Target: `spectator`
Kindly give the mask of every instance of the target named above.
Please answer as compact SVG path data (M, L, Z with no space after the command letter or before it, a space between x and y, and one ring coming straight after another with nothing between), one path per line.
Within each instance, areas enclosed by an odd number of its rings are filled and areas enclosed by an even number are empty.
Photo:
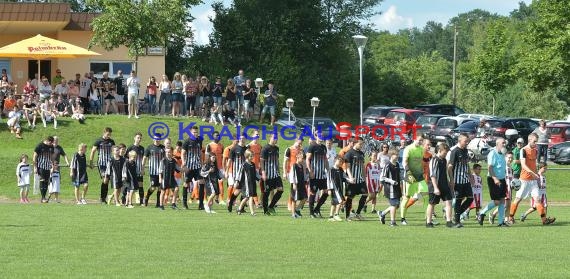
M139 118L138 113L138 96L140 85L140 81L137 76L136 71L132 70L130 76L127 80L128 96L128 118L131 118L133 114L136 119L138 119Z
M116 90L116 98L117 106L119 113L126 113L124 108L125 104L125 96L126 84L126 80L123 75L123 71L118 69L117 74L117 75L113 81L115 90Z
M40 96L40 101L42 102L49 99L51 96L51 95L53 92L52 88L47 79L48 78L43 78L41 83L38 88L38 92Z
M4 105L2 113L5 115L7 115L11 112L12 112L14 108L16 105L16 100L12 94L11 95L10 93L4 101Z
M88 107L89 103L89 95L94 88L94 85L91 78L90 79L89 73L85 73L84 77L81 81L80 89L79 90L79 97L85 111Z
M79 85L76 85L75 81L68 81L67 84L69 89L68 90L68 100L70 104L74 102L79 96Z
M35 127L38 112L36 104L36 100L33 99L38 97L37 96L30 95L30 96L26 98L26 100L23 105L23 113L24 117L28 122L28 128L34 129Z
M1 75L2 77L6 77L6 80L9 82L13 81L12 80L12 76L11 78L10 74L7 73L7 69L2 69Z
M275 112L277 101L278 96L276 91L274 89L274 85L272 81L271 80L268 84L268 90L265 91L264 98L264 105L261 114L260 119L260 123L263 123L263 119L265 114L269 111L271 116L271 126L273 126L275 122Z
M236 108L236 101L237 97L236 94L237 89L236 87L233 79L229 79L228 78L227 83L225 90L225 97L230 107L231 108L235 110Z
M81 84L81 75L80 73L76 73L75 75L75 79L74 82L77 87L79 87Z
M29 96L30 96L36 93L37 88L36 87L32 85L32 81L29 78L26 82L26 84L23 89L23 91L24 95Z
M61 96L58 96L57 99L55 106L57 115L60 117L65 116L69 116L68 108L68 104L66 101L65 102Z
M160 93L158 107L158 114L164 113L166 115L169 110L170 110L171 94L171 84L166 74L163 74L159 86ZM162 110L162 107L164 103L164 110Z
M61 83L61 81L65 79L61 74L62 73L60 69L58 69L56 70L56 74L52 79L52 83L50 83L56 85Z
M80 103L81 102L80 99L75 99L75 102L71 104L73 113L71 117L71 118L80 122L78 123L84 124L85 117L83 108Z
M104 112L106 116L109 112L109 108L112 107L114 113L120 113L118 107L121 104L118 104L123 97L118 94L118 90L116 94L113 89L116 85L108 76L108 72L103 72L103 76L99 82L97 88L99 92L98 100L100 98L104 101L105 105ZM94 109L92 107L91 111L94 113ZM91 96L90 99L94 99Z
M56 85L54 90L55 94L62 97L65 102L68 102L69 88L69 87L66 80L65 79L61 79Z
M537 160L538 162L542 162L546 164L547 160L548 145L550 137L550 131L546 128L546 124L545 120L540 120L539 123L539 127L538 127L532 132L537 134L538 136L538 140L536 144L538 149L538 153Z
M220 108L223 102L222 99L223 86L221 81L221 77L217 76L214 84L212 92L213 92L213 98L215 103L216 103Z
M156 111L156 100L158 89L158 85L154 76L151 76L147 84L147 90L149 106L149 114L155 115Z
M43 127L46 128L48 122L53 122L54 124L54 129L57 129L57 114L55 110L52 106L49 99L45 99L41 105L40 104L41 113L40 115L43 123Z
M20 121L22 113L18 106L13 106L12 110L8 115L8 119L7 123L11 133L15 134L17 139L22 139Z

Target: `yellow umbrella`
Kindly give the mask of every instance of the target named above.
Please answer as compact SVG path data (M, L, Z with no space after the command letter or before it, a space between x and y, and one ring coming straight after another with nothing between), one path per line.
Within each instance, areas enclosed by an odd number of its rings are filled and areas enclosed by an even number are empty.
M40 79L40 60L48 58L74 58L101 55L101 54L61 41L43 36L38 34L37 36L26 39L0 48L0 57L23 58L30 58L38 60L38 79Z

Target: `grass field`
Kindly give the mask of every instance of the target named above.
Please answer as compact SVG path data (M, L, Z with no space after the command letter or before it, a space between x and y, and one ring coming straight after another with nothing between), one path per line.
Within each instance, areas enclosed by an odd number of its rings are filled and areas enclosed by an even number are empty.
M32 155L34 146L46 135L58 135L62 146L71 157L78 143L85 142L90 147L105 126L112 127L115 141L131 145L134 132L140 131L144 134L143 147L151 143L146 131L153 121L162 121L171 126L171 138L176 139L179 120L145 116L137 120L120 116L90 117L85 125L65 120L60 121L59 130L38 127L33 133L24 129L24 140L17 140L7 131L5 123L0 125L0 163L0 266L2 278L61 277L188 278L236 277L277 278L323 277L336 278L396 277L437 278L459 276L463 278L508 277L566 278L566 265L570 257L567 243L570 207L564 205L570 201L570 173L553 164L549 173L549 214L558 218L556 225L548 227L539 226L538 215L533 215L524 223L503 230L486 224L482 229L473 219L467 221L465 229L448 229L440 226L428 231L424 226L422 205L411 207L409 215L410 226L393 228L380 225L375 215L367 214L367 221L334 223L306 218L295 220L289 217L283 205L278 208L279 215L270 217L229 214L217 206L218 215L207 215L192 205L192 210L162 211L152 208L127 209L100 205L95 202L99 194L99 180L95 171L90 171L89 206L72 205L72 189L67 175L62 176L62 204L38 204L38 196L32 196L33 203L28 205L17 204L18 190L14 173L20 153ZM282 151L292 143L281 140L279 144ZM519 212L528 207L528 202L522 202ZM326 204L322 212L329 212ZM487 189L483 199L488 200Z

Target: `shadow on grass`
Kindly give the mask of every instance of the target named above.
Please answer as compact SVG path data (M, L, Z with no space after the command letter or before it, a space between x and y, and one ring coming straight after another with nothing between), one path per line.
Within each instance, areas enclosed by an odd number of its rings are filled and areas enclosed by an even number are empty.
M18 228L35 227L41 227L42 225L33 224L29 225L13 224L0 224L0 227L9 228Z

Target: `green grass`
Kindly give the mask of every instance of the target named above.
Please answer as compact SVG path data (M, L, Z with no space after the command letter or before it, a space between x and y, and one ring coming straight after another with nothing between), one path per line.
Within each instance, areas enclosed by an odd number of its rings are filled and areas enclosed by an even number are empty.
M567 242L570 208L558 202L570 203L570 173L566 170L553 170L559 166L552 166L548 178L550 214L558 218L556 225L549 227L540 226L536 212L524 223L503 230L486 224L482 229L471 218L464 229L447 229L441 226L429 231L423 226L423 205L411 207L408 218L410 226L393 228L380 225L374 215L367 214L367 222L329 223L325 220L291 219L281 205L277 217L228 215L220 206L215 208L219 214L209 215L194 209L177 211L142 208L128 209L96 204L100 182L95 171L90 171L89 206L72 205L72 189L67 174L62 179L62 204L38 204L38 196L31 196L34 201L31 205L17 205L18 190L14 173L20 153L31 155L35 146L44 136L57 134L70 157L82 141L90 146L106 126L112 127L115 141L130 145L135 131L142 131L144 147L151 142L147 134L148 126L155 121L163 121L171 126L171 137L177 139L177 119L144 116L138 120L117 116L89 118L84 126L70 120L61 120L59 130L39 128L32 132L24 130L24 140L16 140L6 129L5 124L0 125L0 163L0 264L1 278L60 277L189 278L235 277L278 278L322 277L335 278L400 277L443 278L460 274L462 278L532 277L545 278L566 278L566 264L570 259ZM278 142L282 151L292 143L282 140ZM519 212L529 207L526 201L521 204ZM488 202L488 193L484 189L484 203ZM328 212L328 205L324 205L323 212Z

